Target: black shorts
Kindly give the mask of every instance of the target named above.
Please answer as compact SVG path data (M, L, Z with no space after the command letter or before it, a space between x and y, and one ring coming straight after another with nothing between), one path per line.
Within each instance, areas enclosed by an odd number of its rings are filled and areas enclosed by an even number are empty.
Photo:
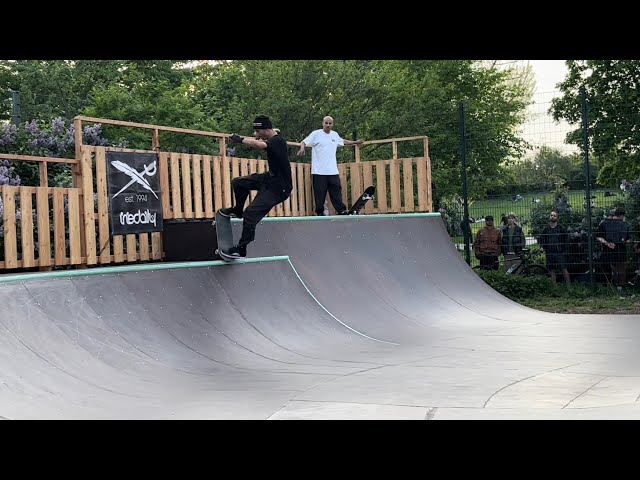
M565 254L547 254L546 257L547 266L547 270L552 271L561 271L567 267L567 260Z

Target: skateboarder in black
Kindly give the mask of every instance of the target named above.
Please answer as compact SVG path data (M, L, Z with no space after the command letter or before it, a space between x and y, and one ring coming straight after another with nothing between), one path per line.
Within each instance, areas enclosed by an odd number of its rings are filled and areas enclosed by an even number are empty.
M242 234L239 243L224 253L231 257L238 258L246 258L246 246L254 240L256 226L263 217L275 206L288 198L292 190L292 181L291 170L286 140L279 133L274 130L272 122L268 116L260 115L255 118L253 125L255 138L241 136L235 133L229 138L233 142L240 143L259 149L266 149L269 169L266 173L257 173L234 178L231 182L235 198L235 206L221 209L220 213L227 217L243 218L243 225ZM251 190L258 190L257 194L251 203L243 211L242 209Z

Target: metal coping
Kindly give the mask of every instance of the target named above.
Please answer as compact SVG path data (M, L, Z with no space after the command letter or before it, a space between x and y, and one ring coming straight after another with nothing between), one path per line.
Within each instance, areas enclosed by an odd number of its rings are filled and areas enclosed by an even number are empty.
M157 270L181 268L187 268L229 265L233 263L257 263L273 261L289 261L289 256L274 256L272 257L260 257L234 260L230 262L220 260L206 261L191 261L164 263L160 262L151 264L142 264L102 267L90 268L78 270L70 270L11 275L0 277L0 284L14 282L62 277L73 277L91 275L98 275L128 272Z

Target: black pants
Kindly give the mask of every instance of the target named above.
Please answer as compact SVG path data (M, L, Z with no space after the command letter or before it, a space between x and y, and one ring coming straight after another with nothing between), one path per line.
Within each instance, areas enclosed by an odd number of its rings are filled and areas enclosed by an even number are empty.
M255 239L255 229L260 220L266 216L273 207L287 199L291 193L280 186L278 180L267 173L256 174L245 176L237 177L232 180L232 186L235 198L235 208L240 211L244 205L249 195L251 190L257 190L258 192L254 199L244 210L242 215L243 221L243 228L241 237L238 243L239 246L246 246Z
M485 268L493 270L499 270L499 260L498 256L490 255L479 255L480 265Z
M324 202L328 191L331 202L337 213L341 213L346 210L346 206L342 201L342 192L341 183L339 175L323 175L313 174L312 179L315 202L315 211L317 215L323 215L324 209Z

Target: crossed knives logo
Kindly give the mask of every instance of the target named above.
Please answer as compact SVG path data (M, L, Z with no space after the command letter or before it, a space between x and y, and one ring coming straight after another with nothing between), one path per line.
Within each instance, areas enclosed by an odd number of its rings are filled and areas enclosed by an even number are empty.
M127 189L131 185L136 182L144 188L152 193L157 199L158 197L150 185L145 176L153 177L157 171L156 161L153 161L148 167L145 163L143 169L140 173L128 165L120 161L112 161L111 164L117 169L131 178L131 180L111 198L114 198Z

